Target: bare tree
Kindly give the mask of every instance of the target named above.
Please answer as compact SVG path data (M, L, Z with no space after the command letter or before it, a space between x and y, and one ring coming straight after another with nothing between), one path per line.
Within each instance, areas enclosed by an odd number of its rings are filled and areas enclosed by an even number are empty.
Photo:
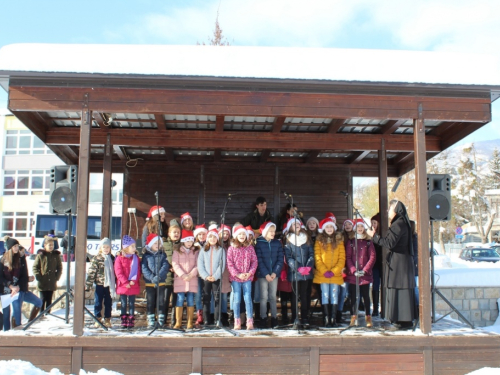
M227 40L227 38L223 35L223 31L220 26L219 21L219 10L218 8L215 24L215 26L212 37L209 37L209 40L208 45L217 46L229 46L230 44ZM200 43L198 42L197 41L197 45L206 45L205 42Z

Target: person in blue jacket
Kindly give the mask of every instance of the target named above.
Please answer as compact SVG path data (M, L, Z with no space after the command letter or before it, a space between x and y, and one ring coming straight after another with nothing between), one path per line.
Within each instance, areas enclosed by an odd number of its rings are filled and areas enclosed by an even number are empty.
M271 312L271 328L278 326L277 313L277 303L276 298L278 281L284 262L284 253L281 241L275 239L276 225L271 222L265 222L260 227L261 236L257 237L255 249L258 260L258 266L256 275L258 279L258 285L260 292L260 304L261 326L264 329L267 325L267 302L269 301Z

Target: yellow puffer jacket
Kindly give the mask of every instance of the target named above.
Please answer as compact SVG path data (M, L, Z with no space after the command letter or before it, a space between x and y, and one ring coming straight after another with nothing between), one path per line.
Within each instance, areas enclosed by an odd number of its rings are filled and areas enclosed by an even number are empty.
M323 245L317 238L316 240L314 249L315 261L315 269L313 282L318 284L325 283L342 285L344 282L342 275L342 271L345 266L346 257L345 256L345 249L343 240L341 238L336 240L337 245L334 249L331 243ZM330 278L325 278L324 273L331 270L334 274L334 276Z

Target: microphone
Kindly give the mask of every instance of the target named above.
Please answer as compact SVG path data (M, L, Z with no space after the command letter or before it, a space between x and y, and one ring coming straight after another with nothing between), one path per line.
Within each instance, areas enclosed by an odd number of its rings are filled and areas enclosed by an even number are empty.
M241 193L236 193L232 194L230 193L229 192L228 197L235 196Z
M158 198L158 194L159 195L157 190L154 194L156 198Z
M340 191L340 195L341 194L346 197L349 195L348 193L344 191Z
M291 194L288 194L284 191L282 191L286 199L293 197L292 196Z

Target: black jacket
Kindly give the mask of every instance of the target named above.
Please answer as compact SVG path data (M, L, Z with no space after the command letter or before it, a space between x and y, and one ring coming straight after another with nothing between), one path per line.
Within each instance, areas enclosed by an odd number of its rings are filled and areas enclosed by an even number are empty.
M4 266L3 257L0 261L0 268L1 266L0 275L0 284L1 288L0 293L1 295L4 287L8 287L13 284L14 284L13 279L14 274L18 273L17 274L18 281L16 285L19 286L20 290L24 292L28 291L28 286L29 278L27 266L26 257L20 257L19 269L15 273L13 269L11 272L5 264Z
M261 225L265 222L269 221L273 222L273 218L270 212L267 209L263 216L260 216L260 215L257 209L254 210L254 211L250 213L241 221L243 226L247 226L249 225L255 230L259 230Z
M389 288L402 289L409 289L415 287L415 280L414 263L412 253L410 228L402 216L396 216L392 221L389 229L384 239L377 234L373 238L374 243L389 249L387 259L383 260L384 264L384 285Z

